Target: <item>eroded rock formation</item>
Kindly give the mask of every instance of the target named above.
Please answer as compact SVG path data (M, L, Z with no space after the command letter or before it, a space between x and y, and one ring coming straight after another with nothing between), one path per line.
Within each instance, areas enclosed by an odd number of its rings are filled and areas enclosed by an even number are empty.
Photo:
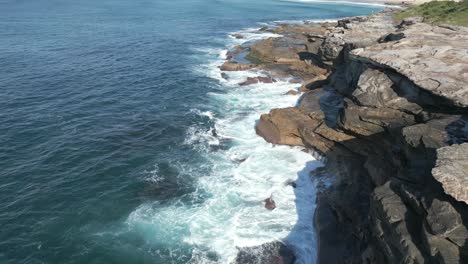
M284 27L277 31L287 35L286 39L270 39L255 45L252 49L255 56L271 64L296 64L297 60L308 65L296 77L307 71L306 83L301 90L305 92L295 108L275 109L261 116L257 126L257 133L271 143L306 146L320 152L328 158L326 170L335 180L332 186L322 189L318 196L315 221L319 242L318 263L468 263L468 175L468 143L468 85L468 33L467 28L431 26L414 18L394 26L390 10L368 17L359 17L341 20L335 25L328 24L292 30ZM287 73L292 74L299 72L289 67ZM297 37L299 29L302 37ZM303 36L304 42L298 42Z

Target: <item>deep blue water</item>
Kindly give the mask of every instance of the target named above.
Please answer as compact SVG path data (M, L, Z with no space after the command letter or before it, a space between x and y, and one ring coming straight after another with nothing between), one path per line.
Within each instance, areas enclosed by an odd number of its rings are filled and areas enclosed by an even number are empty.
M212 175L218 164L217 159L206 158L210 148L193 147L201 140L186 140L197 135L193 128L209 130L215 121L202 113L212 113L221 118L226 115L225 109L208 94L226 94L220 81L203 73L205 61L212 54L207 51L225 48L228 33L275 20L326 19L370 13L377 9L356 5L308 3L267 0L180 0L174 1L152 0L33 0L0 0L0 259L0 263L173 263L222 262L223 258L208 243L192 242L193 229L181 224L184 207L189 211L217 195L199 186L201 176ZM152 221L161 212L171 212L164 216L166 222ZM145 211L143 224L134 218ZM231 148L229 143L217 148ZM197 258L198 252L205 252L203 257ZM205 232L215 232L205 227Z

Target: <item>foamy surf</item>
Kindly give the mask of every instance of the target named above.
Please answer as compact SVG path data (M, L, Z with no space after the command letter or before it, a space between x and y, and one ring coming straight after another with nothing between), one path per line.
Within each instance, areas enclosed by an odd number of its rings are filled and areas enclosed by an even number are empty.
M256 246L269 242L279 240L291 247L295 253L299 263L315 263L316 243L312 225L313 213L315 209L315 187L309 176L310 172L322 164L299 147L275 146L266 142L256 134L254 127L260 115L273 108L294 106L299 96L284 95L288 90L298 88L298 84L292 84L283 78L272 84L260 83L241 87L237 84L247 78L266 74L256 70L226 73L228 78L221 78L221 73L218 67L224 60L227 49L204 49L198 50L201 55L200 59L208 62L193 70L200 74L218 80L220 84L220 92L212 92L207 94L212 105L206 106L209 110L192 109L189 114L208 118L213 125L209 128L201 125L194 125L188 129L184 144L198 150L212 167L209 173L193 176L197 179L195 196L199 195L207 198L198 204L188 204L179 202L163 205L158 202L146 203L137 208L126 220L130 229L135 230L154 243L165 243L174 248L182 244L189 245L193 248L190 263L230 263L234 261L240 247ZM228 38L227 48L237 45L242 41L251 41L278 35L269 33L260 33L252 28L238 33L245 36L243 40ZM265 209L261 201L271 196L276 201L277 209L270 211ZM289 181L296 181L297 188L285 185Z
M281 0L279 1L290 2L314 3L325 4L333 4L354 5L361 6L382 7L398 7L398 5L392 5L384 3L385 2L378 3L367 1L354 1L326 0Z

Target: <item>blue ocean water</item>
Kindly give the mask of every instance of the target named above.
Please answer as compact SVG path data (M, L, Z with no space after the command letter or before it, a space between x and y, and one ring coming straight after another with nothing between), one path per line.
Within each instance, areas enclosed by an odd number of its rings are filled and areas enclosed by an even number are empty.
M231 73L229 82L221 79L216 66L221 63L226 49L243 41L228 37L229 33L240 31L249 41L265 37L252 29L277 20L328 19L372 13L382 7L340 3L264 0L182 0L174 1L152 0L61 0L0 0L0 263L228 263L236 254L236 247L254 245L282 238L295 249L302 263L313 263L315 240L310 220L314 207L314 186L307 176L310 170L321 165L309 155L294 148L271 146L255 135L254 125L260 114L274 107L292 106L297 98L281 95L298 85L283 82L240 88L235 84L255 72ZM260 201L271 194L275 196L279 207L273 212L265 211ZM283 187L284 180L299 178L297 190Z

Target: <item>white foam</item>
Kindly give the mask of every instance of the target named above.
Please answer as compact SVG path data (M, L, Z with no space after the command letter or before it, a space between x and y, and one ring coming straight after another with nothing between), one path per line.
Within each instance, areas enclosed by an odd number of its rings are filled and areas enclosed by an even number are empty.
M391 5L383 3L379 3L363 1L343 1L337 0L339 1L329 0L281 0L279 1L290 2L304 2L309 3L307 2L313 3L332 4L339 4L352 5L365 6L384 7L400 7L397 5Z
M292 84L285 80L270 84L260 83L242 87L237 84L247 78L264 74L255 70L240 72L227 72L228 80L223 79L217 66L223 62L226 50L203 49L199 51L209 62L194 69L195 72L218 80L224 92L212 92L207 94L212 102L212 110L191 109L191 113L206 117L215 123L214 127L195 125L188 130L184 144L189 145L200 152L209 164L213 164L210 173L197 175L197 192L209 197L200 204L192 205L177 203L163 205L158 202L145 203L131 213L126 222L130 229L142 234L149 243L165 244L169 248L178 248L184 244L193 248L191 263L231 263L236 256L238 247L254 246L277 240L281 240L290 245L297 255L299 263L315 263L316 245L312 222L315 205L315 187L309 177L309 172L322 164L299 147L275 146L266 142L255 133L254 125L262 113L266 113L273 108L294 106L299 96L284 95L288 90L298 88L299 84ZM272 212L264 208L262 201L271 195L278 207ZM257 33L252 29L243 31L249 41L271 35ZM227 139L230 147L215 151L210 147L224 145ZM297 189L284 184L292 179L297 182ZM205 250L218 254L217 261L210 258ZM235 45L237 40L231 39L227 45Z

